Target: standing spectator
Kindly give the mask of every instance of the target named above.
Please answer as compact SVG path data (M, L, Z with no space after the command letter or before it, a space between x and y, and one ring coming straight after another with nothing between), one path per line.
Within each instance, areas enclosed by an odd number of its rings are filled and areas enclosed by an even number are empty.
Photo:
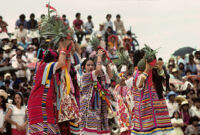
M8 95L4 90L0 89L0 135L7 135L6 127L5 116L7 108L6 106L7 100L6 102Z
M18 42L20 42L22 37L24 37L26 40L27 36L27 31L28 30L24 29L24 25L22 24L20 24L19 27L19 29L17 29L15 34Z
M38 24L36 20L35 19L35 14L33 12L30 16L30 19L27 24L28 24L28 28L29 30L33 30L38 28Z
M181 128L185 125L184 124L182 117L181 119L181 116L178 111L177 111L173 113L173 118L172 116L171 122L174 128L174 129L171 134L174 135L184 135L184 134Z
M190 116L193 117L195 116L199 118L200 120L200 99L199 98L195 98L193 101L194 103L190 109L189 112L190 112Z
M87 18L88 20L89 21L85 23L85 30L86 34L90 34L89 35L93 32L94 25L92 21L92 16L90 14Z
M121 20L121 16L119 14L116 16L116 20L114 22L115 28L115 32L116 30L117 34L123 34L124 35L126 33L123 21Z
M69 27L70 25L68 18L67 20L65 13L64 15L63 13L62 18L66 25L67 26Z
M12 131L12 135L26 135L26 130L28 122L27 123L26 116L26 107L24 105L23 96L21 92L19 92L14 95L13 104L9 106L7 113L5 117L6 121L10 123L11 125Z
M82 24L84 24L82 20L79 18L81 18L81 14L80 13L76 13L76 18L73 22L73 25L75 32L76 35L78 40L78 43L81 44L84 34L83 28L84 30L84 25Z
M177 111L178 111L178 104L175 100L176 93L174 91L170 91L167 96L168 96L168 99L166 103L167 103L168 110L169 112L169 116L172 117L174 112Z
M200 75L200 51L196 51L195 53L195 57L194 60L196 64L197 68L197 75Z
M0 16L0 34L2 32L6 32L7 34L7 26L8 26L7 22L3 21L3 18L4 17Z
M26 18L24 14L22 14L19 16L19 20L17 20L15 26L16 24L16 28L19 28L21 23L22 25L23 23L24 28L27 29L28 25L26 20L24 19Z
M105 21L104 26L106 31L108 27L111 27L113 30L113 24L111 20L112 15L111 14L107 14L106 17L106 23Z
M188 125L185 131L185 135L199 135L200 133L199 127L198 126L199 118L195 116L196 117L192 117L190 121L190 125Z

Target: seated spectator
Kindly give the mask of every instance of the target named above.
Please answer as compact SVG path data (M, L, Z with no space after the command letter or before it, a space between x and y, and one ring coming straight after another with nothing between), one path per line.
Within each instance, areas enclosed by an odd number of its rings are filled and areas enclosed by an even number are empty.
M185 131L185 135L199 135L200 134L199 125L198 127L199 119L199 118L195 116L196 117L192 117L190 120L190 125L188 125Z
M36 19L35 21L35 14L32 13L30 16L30 19L27 24L28 26L29 31L30 30L34 30L38 28L38 24Z
M22 60L26 62L27 62L27 60L25 56L23 54L24 48L20 46L16 49L16 54L11 58L10 62L13 66L13 64L18 61L17 60L16 56L18 55L22 55Z
M96 35L100 34L102 35L102 40L105 40L105 34L104 23L100 24L99 25L99 30L98 30L94 32L94 36L98 36Z
M21 38L24 37L26 40L27 36L27 31L28 30L24 29L24 25L22 24L20 24L19 27L19 29L17 29L15 34L18 42L21 42Z
M17 55L16 57L17 61L13 64L11 65L15 68L19 70L15 72L18 79L19 78L25 78L26 76L26 68L25 63L26 65L25 61L22 60L22 55Z
M108 42L108 37L111 35L116 35L116 32L111 28L113 27L108 27L105 33L105 41L107 45L109 41Z
M66 26L70 27L70 24L68 19L67 19L65 14L63 14L62 17L63 21L65 22Z
M196 116L196 117L200 118L200 99L199 98L195 98L193 101L194 103L190 109L189 111L190 113L191 118L192 117Z
M173 114L173 116L171 120L172 126L173 124L174 129L171 134L174 135L184 135L183 130L182 132L182 128L184 125L183 118L182 120L181 116L178 111L175 111Z
M4 52L3 55L3 59L10 58L11 58L12 53L11 55L11 49L10 44L9 46L8 44L3 47Z
M191 53L189 56L189 63L187 63L186 68L186 69L191 71L193 75L194 74L197 74L197 70L196 63L194 61L194 57Z
M3 54L4 54L3 50L0 50L0 67L4 66L3 60L4 62Z
M26 42L26 38L25 37L21 37L21 41L17 44L22 47L23 47L25 51L26 51L29 44L30 43Z
M116 20L114 22L115 28L115 32L116 30L117 34L120 34L125 35L126 33L123 21L121 20L121 16L119 14L116 16Z
M80 45L81 51L81 58L86 58L90 55L89 54L86 49L88 45L86 44L82 44Z
M118 49L118 48L120 44L118 38L118 36L114 35L110 35L108 38L108 44L107 48L112 47L110 48Z
M21 24L22 24L25 29L27 29L28 25L26 20L24 19L26 18L24 14L22 14L19 16L19 20L17 20L15 26L16 24L16 28L19 28Z
M8 44L10 39L9 40L9 35L7 33L4 32L0 33L0 35L1 41L0 39L1 43L0 41L0 47L1 49L4 45Z
M113 29L113 24L111 20L112 15L111 14L107 14L106 17L106 23L105 21L104 26L105 30L109 29L107 28L110 27Z
M8 26L7 22L4 21L2 16L0 16L0 33L3 32L7 32L5 33L9 32L7 30L7 26Z
M167 96L168 98L168 100L166 101L169 113L169 116L172 117L174 112L179 110L178 105L178 104L175 100L176 93L174 91L170 91Z
M90 15L86 18L88 19L88 23L87 21L84 26L85 26L85 33L90 35L93 31L94 25L92 21L92 16Z
M30 45L29 45L27 49L27 53L26 51L25 55L29 63L33 62L34 58L36 58L36 51L34 51L35 47L36 46Z
M184 64L180 62L178 66L178 73L180 77L186 76L185 75L185 68Z
M76 13L76 18L73 22L73 25L75 32L76 35L78 40L78 43L81 44L84 34L83 28L84 30L84 25L82 24L84 24L82 20L79 18L81 18L81 14L80 13Z
M180 112L183 119L184 124L184 128L182 129L186 130L184 129L189 125L190 119L189 109L189 105L188 101L183 101L180 106Z

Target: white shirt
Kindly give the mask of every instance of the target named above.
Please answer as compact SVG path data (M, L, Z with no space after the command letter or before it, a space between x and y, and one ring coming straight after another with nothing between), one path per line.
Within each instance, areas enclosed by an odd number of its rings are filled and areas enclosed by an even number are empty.
M106 21L104 24L105 29L106 31L108 27L112 27L113 30L113 25L112 21Z
M88 30L86 31L91 30L92 30L94 26L93 23L94 22L86 22L85 25L85 30Z
M0 128L2 128L5 120L5 113L2 108L1 110L0 108ZM5 128L4 131L5 133Z
M25 120L25 114L26 116L25 110L26 112L26 107L25 106L21 106L21 109L19 109L14 105L10 105L9 108L10 109L12 110L11 120L15 121L17 123L20 125L24 124ZM12 124L11 127L12 128L16 129L16 126Z
M193 106L190 108L189 113L191 117L198 116L196 117L200 118L200 109L197 109L197 107L193 105Z
M172 117L174 112L177 111L178 111L179 107L178 108L178 103L177 102L171 103L168 99L166 102L168 109L170 118L171 117Z
M184 135L183 130L182 131L181 127L174 127L174 129L171 134L172 135ZM179 124L183 124L183 122L184 124L183 119L179 118L178 119L174 118L172 120L171 118L171 123L174 124L175 123Z
M22 37L25 37L26 40L27 37L27 33L28 33L26 29L23 29L21 32L20 29L17 29L15 33L16 37L18 42L20 42Z

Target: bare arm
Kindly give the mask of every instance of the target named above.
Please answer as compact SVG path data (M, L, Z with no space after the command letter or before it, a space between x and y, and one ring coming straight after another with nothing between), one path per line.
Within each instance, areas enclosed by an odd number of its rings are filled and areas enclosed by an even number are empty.
M96 77L97 76L101 73L102 67L102 55L104 54L103 50L99 49L97 55L97 63L95 73Z
M58 61L56 66L56 70L60 69L61 67L65 66L66 56L67 54L65 52L61 52L59 56ZM71 40L67 40L65 41L61 41L59 42L59 46L60 50L65 49L66 49L67 45L71 44Z
M12 110L9 108L5 116L5 121L7 121L7 122L16 126L18 126L18 124L14 121L10 119L12 118L10 118L12 114Z

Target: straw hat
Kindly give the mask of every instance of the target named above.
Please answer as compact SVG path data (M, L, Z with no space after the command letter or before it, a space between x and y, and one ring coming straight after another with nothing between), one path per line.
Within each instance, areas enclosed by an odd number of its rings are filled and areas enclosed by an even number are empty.
M21 46L18 46L18 49L23 51L25 49Z
M178 71L176 68L173 68L172 71L172 73L174 73Z
M102 35L103 34L99 33L96 35L98 38L102 37Z
M10 73L6 73L4 76L4 80L8 77L12 78L11 77L11 74Z
M177 103L181 104L185 101L187 101L187 100L184 96L180 95L178 95L175 99Z
M101 26L105 26L105 24L103 23L98 24Z
M12 35L10 39L13 40L17 39L15 35L13 35L13 37Z
M86 35L85 38L86 39L90 39L90 35Z
M180 107L182 107L184 105L189 105L189 102L187 100L182 102Z
M4 39L8 39L9 41L9 37L7 33L6 32L2 32L0 35L0 39L3 40Z
M36 31L30 31L30 34L29 32L28 37L32 39L37 38L41 37L40 36L38 32Z
M6 100L8 98L8 94L2 89L0 89L0 96L3 96Z
M8 44L6 45L4 45L3 50L10 50L11 48Z
M82 44L81 43L80 48L85 48L83 47L87 48L88 45L86 44Z
M29 45L27 49L33 48L34 50L35 48L35 46L33 45Z

